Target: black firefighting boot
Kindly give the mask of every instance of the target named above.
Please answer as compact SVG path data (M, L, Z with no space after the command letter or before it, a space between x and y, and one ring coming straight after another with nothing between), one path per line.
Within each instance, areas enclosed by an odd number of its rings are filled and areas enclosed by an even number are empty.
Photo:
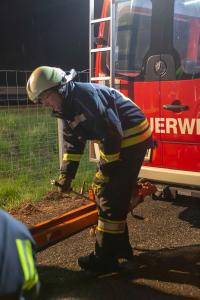
M133 250L131 246L127 246L126 248L119 249L117 254L117 258L120 259L130 260L133 259Z
M133 257L133 250L129 241L129 237L127 224L126 223L125 231L119 238L118 242L116 246L116 255L118 259L120 259L131 260Z
M107 257L99 256L93 252L91 254L87 256L79 257L78 262L79 266L86 271L89 271L94 273L103 274L115 272L119 271L119 266L118 261L116 258L112 257Z
M116 250L114 254L112 254L112 256L114 255L119 259L131 260L133 257L133 248L131 246L130 241L129 243L128 233L129 232L125 231L124 235L120 241L121 242L118 242L116 246ZM90 231L90 235L94 237L96 234L96 226L93 226ZM98 253L98 246L96 246L96 250Z

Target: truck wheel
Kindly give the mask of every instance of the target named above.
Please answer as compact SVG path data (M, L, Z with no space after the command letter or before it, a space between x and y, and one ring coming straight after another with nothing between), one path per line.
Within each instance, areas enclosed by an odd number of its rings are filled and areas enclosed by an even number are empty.
M170 189L168 185L167 187L165 187L163 191L163 195L162 196L164 201L173 201L174 199L174 198Z

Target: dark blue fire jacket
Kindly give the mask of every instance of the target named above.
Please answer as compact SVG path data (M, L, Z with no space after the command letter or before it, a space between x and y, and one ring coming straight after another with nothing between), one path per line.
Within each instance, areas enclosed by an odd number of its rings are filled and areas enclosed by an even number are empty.
M64 154L61 172L71 178L74 178L87 140L97 141L100 148L100 168L108 170L110 166L120 160L120 153L122 149L126 148L145 141L150 142L147 146L151 147L151 130L148 122L144 114L138 106L132 101L116 90L103 85L87 83L70 82L66 88L65 101L61 113L52 113L57 117L63 119Z
M39 284L38 275L35 264L34 251L35 243L31 235L25 225L15 219L10 215L4 211L0 209L0 298L7 295L19 295L19 299L23 292L30 291L34 288Z

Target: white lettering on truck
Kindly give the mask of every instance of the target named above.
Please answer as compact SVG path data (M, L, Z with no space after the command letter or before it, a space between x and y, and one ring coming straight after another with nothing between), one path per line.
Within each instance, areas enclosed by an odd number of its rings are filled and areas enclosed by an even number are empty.
M196 119L194 118L190 119L186 118L183 119L179 118L150 118L150 123L151 129L157 133L172 134L177 134L179 133L183 135L186 134L192 135L195 134L200 135L200 118Z
M198 119L197 120L197 134L200 135L200 118Z

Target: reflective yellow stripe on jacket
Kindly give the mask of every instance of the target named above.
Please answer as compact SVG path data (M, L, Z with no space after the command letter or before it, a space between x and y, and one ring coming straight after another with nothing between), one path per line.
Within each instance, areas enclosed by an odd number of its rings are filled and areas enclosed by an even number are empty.
M125 148L142 142L144 141L151 136L152 132L148 122L146 119L143 122L138 125L124 131L123 132L124 137L123 138L121 146L121 148Z
M120 154L120 153L111 154L107 154L107 155L100 150L100 157L108 163L119 160Z
M145 119L144 121L140 123L140 124L128 129L123 131L123 137L126 138L124 137L129 137L131 135L137 134L144 130L144 129L148 127L148 125L149 125L147 120Z
M96 230L104 232L111 234L120 234L124 233L125 230L126 220L118 221L116 221L100 218L98 220L98 225L96 229Z
M82 154L76 154L64 153L63 157L63 161L80 161L81 160Z
M23 272L24 276L24 281L23 290L29 290L37 283L39 279L38 274L36 269L32 252L32 248L30 240L23 240L17 239L16 242L19 258Z
M152 135L152 132L148 122L146 118L145 120L138 125L123 131L123 139L121 144L121 148L125 148L142 142L144 141ZM108 154L106 154L100 150L100 156L105 162L110 163L119 160L120 157L120 153Z

